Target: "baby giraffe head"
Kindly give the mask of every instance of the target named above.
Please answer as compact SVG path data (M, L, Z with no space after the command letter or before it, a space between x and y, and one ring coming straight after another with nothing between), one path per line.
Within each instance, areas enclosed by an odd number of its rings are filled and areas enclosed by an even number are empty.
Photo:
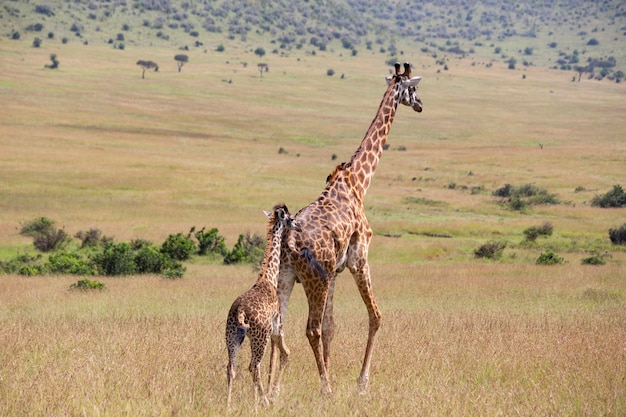
M292 229L298 231L302 230L300 226L294 217L290 214L286 205L282 204L278 204L273 208L272 212L263 211L273 225L275 231L279 225L288 230Z

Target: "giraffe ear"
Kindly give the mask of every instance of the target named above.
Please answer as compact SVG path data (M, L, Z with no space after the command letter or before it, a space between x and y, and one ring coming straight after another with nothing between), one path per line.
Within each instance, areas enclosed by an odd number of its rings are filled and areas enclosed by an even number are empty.
M421 81L422 77L420 76L415 76L408 80L404 81L404 85L407 86L416 86Z
M389 85L393 78L392 76L386 76L385 78L387 85Z
M264 213L268 219L271 218L271 214L273 214L267 211L263 210Z

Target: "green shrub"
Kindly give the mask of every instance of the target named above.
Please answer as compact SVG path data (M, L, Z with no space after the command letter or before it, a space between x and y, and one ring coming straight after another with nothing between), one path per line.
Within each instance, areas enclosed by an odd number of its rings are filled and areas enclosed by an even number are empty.
M34 256L27 254L22 254L8 261L0 262L0 272L8 274L17 274L27 276L43 275L43 266L42 255L38 254Z
M191 255L195 250L195 242L191 239L189 235L186 236L181 233L174 234L170 234L161 246L161 253L168 255L172 259L181 261L189 259Z
M217 228L213 228L206 232L204 226L201 230L197 231L194 235L198 243L198 255L206 255L210 253L218 254L224 256L228 251L225 244L225 238L219 235L219 232Z
M617 245L626 245L626 223L623 224L623 225L618 228L613 228L609 229L609 236L612 243L612 244Z
M40 217L23 225L20 231L20 234L34 238L33 243L36 249L42 252L49 252L61 249L65 247L70 242L71 238L66 234L64 230L55 228L55 223L51 220L45 217Z
M552 235L553 231L553 227L551 223L547 222L540 226L533 226L526 229L523 232L527 241L532 242L536 240L540 236L548 236Z
M475 257L478 258L499 259L502 255L503 251L506 246L506 242L491 241L482 245L477 249L474 252Z
M244 262L254 264L259 264L262 262L265 250L265 239L256 234L252 235L246 232L246 235L240 234L237 242L234 246L233 249L224 256L224 264L231 264L242 263Z
M136 272L141 274L150 273L158 274L162 273L168 264L171 263L171 259L167 255L162 253L158 248L153 245L146 245L137 249L133 259Z
M186 268L179 262L171 261L165 268L162 273L165 277L171 279L182 278L186 270Z
M523 210L529 205L559 204L558 198L553 194L542 188L538 187L533 184L524 184L519 186L515 186L510 184L505 184L504 186L494 191L493 195L501 198L505 200L510 209L515 210Z
M34 237L41 233L45 233L55 227L55 223L51 220L46 217L40 217L22 225L19 233L25 236Z
M121 275L131 275L136 273L136 267L134 261L134 255L130 244L125 242L117 243L110 242L106 244L101 252L99 252L93 255L92 259L97 268L98 273L101 275L108 275L112 276Z
M560 264L564 263L564 259L553 252L553 251L549 250L548 251L541 253L539 257L536 260L536 264L539 265L551 265Z
M75 234L75 237L81 241L81 248L103 246L108 242L112 242L114 239L104 236L100 230L92 228L87 231L80 231Z
M94 275L96 271L94 269L92 262L75 252L59 252L51 255L45 265L45 271L54 274L64 274L87 275Z
M620 185L615 185L612 190L603 195L599 195L595 196L592 200L591 205L595 207L608 208L615 208L626 207L626 194Z
M605 265L605 261L602 256L597 255L593 255L582 259L581 262L582 265Z
M105 284L99 281L95 280L90 280L85 278L74 283L70 285L70 290L95 290L93 289L101 290L105 289Z

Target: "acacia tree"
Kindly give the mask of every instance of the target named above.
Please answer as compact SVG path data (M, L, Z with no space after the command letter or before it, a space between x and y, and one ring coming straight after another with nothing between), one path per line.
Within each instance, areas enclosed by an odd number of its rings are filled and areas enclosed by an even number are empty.
M142 67L142 79L144 79L145 73L146 70L153 69L156 73L158 70L158 66L155 62L147 60L138 60L136 64Z
M181 72L181 70L184 64L188 62L189 59L187 55L183 54L177 54L174 58L177 62L178 68L178 72Z
M262 78L263 74L263 72L268 72L269 70L269 66L265 63L261 63L257 64L258 69L260 73L260 77Z

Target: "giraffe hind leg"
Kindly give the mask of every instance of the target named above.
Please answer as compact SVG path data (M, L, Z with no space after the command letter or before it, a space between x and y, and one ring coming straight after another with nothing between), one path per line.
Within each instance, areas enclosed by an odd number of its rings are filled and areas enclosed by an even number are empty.
M253 342L254 338L251 338L252 357L250 362L249 369L252 375L253 387L255 399L255 408L258 404L261 400L265 406L269 405L269 402L263 388L260 373L260 367L262 359L264 355L269 338L269 331L267 336L261 337L262 341Z
M245 338L246 332L246 328L242 326L237 326L236 331L227 335L228 358L229 357L227 368L227 408L230 407L232 392L232 388L233 382L236 376L236 359L240 348Z

